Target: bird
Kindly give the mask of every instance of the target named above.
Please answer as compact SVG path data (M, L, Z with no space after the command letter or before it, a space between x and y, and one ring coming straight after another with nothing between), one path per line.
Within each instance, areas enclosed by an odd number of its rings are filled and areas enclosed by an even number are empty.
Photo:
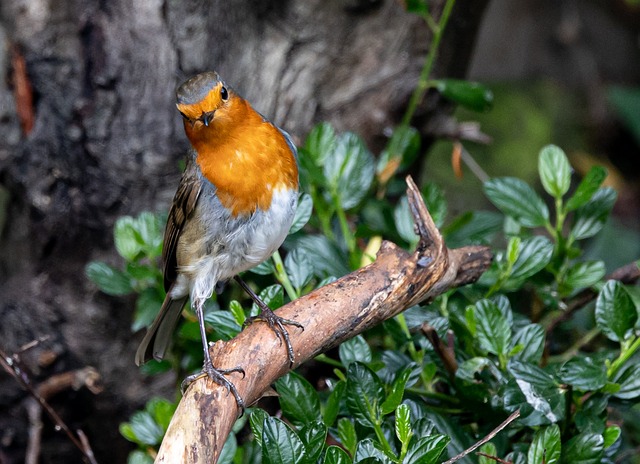
M182 83L176 90L177 109L182 116L184 129L191 146L187 154L186 165L168 214L162 254L164 285L167 294L159 312L140 344L135 357L136 364L140 365L152 358L160 361L165 355L184 306L189 297L198 319L204 352L203 372L186 378L182 388L198 378L207 376L233 393L239 407L244 410L244 403L233 383L225 377L234 371L244 375L243 368L219 369L212 365L204 322L204 304L216 290L219 294L230 279L234 278L259 306L261 313L247 321L262 320L267 323L281 342L285 342L290 366L294 361L294 353L285 324L304 329L300 323L277 316L238 275L267 260L281 246L291 226L297 205L299 184L297 150L290 136L259 113L244 99L223 81L214 70L194 76Z

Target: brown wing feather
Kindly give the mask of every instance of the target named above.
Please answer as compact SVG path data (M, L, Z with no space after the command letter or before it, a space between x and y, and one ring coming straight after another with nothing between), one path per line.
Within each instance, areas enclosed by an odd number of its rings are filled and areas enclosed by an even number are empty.
M177 276L177 266L176 251L180 235L186 222L194 210L201 191L201 180L198 176L195 161L189 158L186 170L183 174L180 184L176 193L169 213L164 236L164 243L162 256L164 265L163 273L165 290L168 292L170 288Z

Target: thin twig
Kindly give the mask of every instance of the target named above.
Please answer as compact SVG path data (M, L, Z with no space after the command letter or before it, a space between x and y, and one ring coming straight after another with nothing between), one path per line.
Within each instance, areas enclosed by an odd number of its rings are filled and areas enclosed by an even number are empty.
M463 458L474 451L478 448L492 439L500 432L520 416L520 412L521 411L517 410L513 413L504 421L494 429L486 436L482 439L467 449L445 462L442 464L451 464Z
M53 408L48 403L37 390L33 388L32 383L28 376L26 371L18 365L18 358L15 354L10 356L0 349L0 364L20 385L24 389L35 399L41 408L46 411L49 416L55 424L57 429L62 430L76 447L81 451L86 461L92 464L97 464L92 452L88 454L87 448L78 437L76 437L66 424Z
M514 464L510 461L507 461L500 458L496 456L494 456L481 452L477 452L476 455L488 458L489 459L493 460L501 464Z

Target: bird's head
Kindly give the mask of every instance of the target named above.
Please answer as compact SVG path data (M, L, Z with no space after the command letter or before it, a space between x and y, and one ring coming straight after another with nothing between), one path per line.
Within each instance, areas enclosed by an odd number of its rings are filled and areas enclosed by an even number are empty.
M227 86L216 72L205 72L192 77L179 86L176 93L177 101L177 108L183 117L187 134L192 143L196 140L209 139L224 132L233 120L231 114L242 99Z

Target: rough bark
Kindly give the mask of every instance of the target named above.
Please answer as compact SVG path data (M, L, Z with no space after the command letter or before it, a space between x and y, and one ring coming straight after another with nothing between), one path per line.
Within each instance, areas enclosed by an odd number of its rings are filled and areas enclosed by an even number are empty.
M363 135L374 152L384 139L385 130L396 123L415 84L431 37L422 20L405 12L399 0L209 0L84 1L14 0L0 3L0 141L0 342L7 353L30 341L47 336L47 340L24 356L37 381L61 372L94 365L106 383L103 394L70 393L59 399L73 425L85 429L100 461L124 462L128 449L116 426L155 393L168 391L173 379L165 377L145 382L131 360L140 335L130 333L133 299L102 296L84 277L84 265L96 258L118 264L112 241L112 226L117 217L146 210L166 210L179 179L179 161L187 145L174 106L174 88L184 77L213 68L260 110L300 140L315 122L328 119L340 130L350 129ZM461 75L465 70L484 0L479 11L457 8L452 21L457 32L455 41L443 43L439 75ZM9 378L0 379L0 430L6 431L7 452L18 459L26 442L24 394ZM60 436L43 436L43 452L60 442ZM43 363L41 353L50 353L53 360ZM46 462L70 462L68 456ZM437 115L440 102L429 109ZM24 68L16 65L24 57Z
M491 255L487 247L471 247L449 250L427 211L419 191L413 182L408 178L409 187L407 192L420 240L415 252L410 254L390 242L383 242L375 262L280 308L278 315L302 324L305 331L289 330L295 353L295 367L338 344L428 298L433 297L453 287L475 281L490 264ZM168 429L155 462L202 464L216 461L239 412L235 399L223 386L215 384L208 379L202 379L192 384L181 401ZM241 367L246 374L230 376L238 391L247 404L252 404L266 391L275 380L291 369L282 345L265 324L252 324L229 342L217 342L212 349L212 359L215 365L221 368Z

